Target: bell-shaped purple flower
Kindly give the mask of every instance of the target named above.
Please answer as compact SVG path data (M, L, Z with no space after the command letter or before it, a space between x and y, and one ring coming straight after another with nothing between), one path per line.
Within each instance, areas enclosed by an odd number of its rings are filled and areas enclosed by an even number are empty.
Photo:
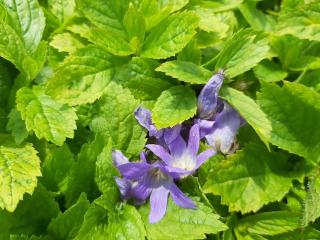
M179 179L187 176L195 172L205 161L216 153L214 150L210 149L203 152L198 155L200 140L199 130L199 126L200 125L196 124L191 127L189 134L188 145L180 134L172 143L168 145L170 154L166 149L159 145L151 144L145 146L150 150L163 161L166 165L165 167L167 172L175 179Z
M204 136L207 142L215 151L219 151L225 154L232 153L236 135L239 129L244 123L244 121L237 111L232 108L231 106L224 102L224 107L222 111L216 115L215 119L212 123L212 128L207 128L203 131L205 136Z
M162 219L166 212L168 195L170 195L175 203L181 207L195 209L196 207L192 200L185 195L175 184L172 177L168 173L163 162L155 162L151 164L147 163L144 154L141 155L142 161L140 162L129 162L120 151L115 151L113 155L113 160L123 177L123 179L119 181L119 179L116 180L122 195L124 199L134 198L141 202L146 200L150 195L150 204L149 223L155 223ZM129 188L125 183L131 182Z
M197 114L199 118L204 119L209 119L216 113L218 100L218 93L222 85L224 78L224 72L220 70L217 74L213 75L206 85L203 88L200 93L198 97L198 104L197 109L198 113Z

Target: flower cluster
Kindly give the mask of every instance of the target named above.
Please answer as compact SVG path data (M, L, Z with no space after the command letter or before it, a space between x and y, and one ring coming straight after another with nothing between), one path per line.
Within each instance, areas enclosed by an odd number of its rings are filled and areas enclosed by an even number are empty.
M152 120L151 112L145 108L139 107L135 112L135 116L137 120L148 132L148 137L157 144L147 144L146 148L153 153L154 159L148 160L145 152L140 153L140 162L130 162L119 150L114 150L112 156L114 163L121 173L122 178L116 177L116 181L123 199L134 199L136 204L142 204L150 195L150 206L149 223L155 223L162 219L166 211L168 195L170 195L174 202L181 207L194 209L196 206L191 199L186 196L177 186L175 182L176 181L194 173L204 162L218 152L226 154L232 153L235 149L234 145L236 133L244 122L238 113L224 101L218 98L218 93L224 78L224 73L220 71L210 79L201 91L198 97L198 110L197 115L193 120L191 125L186 123L177 125L171 128L157 129ZM204 140L211 146L211 148L198 154L201 139ZM183 137L188 134L187 138Z

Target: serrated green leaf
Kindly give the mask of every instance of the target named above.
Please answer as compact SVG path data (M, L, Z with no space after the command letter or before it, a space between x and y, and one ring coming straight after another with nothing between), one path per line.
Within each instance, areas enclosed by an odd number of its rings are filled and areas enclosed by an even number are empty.
M109 84L112 78L115 66L116 66L119 59L98 48L91 46L79 50L65 60L63 64L57 69L51 79L47 83L47 87L46 92L61 102L66 103L73 106L82 104L91 103L100 98L104 90Z
M108 215L106 210L98 205L92 204L89 208L84 217L84 220L82 225L77 236L73 239L78 240L105 240L107 235L108 223Z
M24 200L19 204L15 212L11 213L4 211L0 210L0 239L8 239L9 234L14 234L37 235L46 234L46 228L49 223L51 219L57 216L59 211L59 207L52 194L51 194L40 184L39 183L32 196L26 196Z
M195 34L195 28L197 27L198 21L197 16L189 12L183 12L181 13L177 13L172 15L160 23L154 28L151 31L147 37L141 49L141 56L144 57L158 59L162 59L167 58L173 56L184 48L187 44L192 38Z
M51 221L48 227L48 233L58 239L74 239L78 232L84 219L84 216L86 212L90 205L90 202L86 199L86 195L82 194L79 198L77 202L69 208L63 213L60 213L56 218Z
M17 96L16 100L17 104L17 108L20 112L23 120L25 120L27 131L34 131L36 135L39 139L45 138L45 139L54 143L61 146L67 138L73 138L74 134L74 129L76 129L76 125L75 121L77 117L73 109L65 105L63 105L57 102L48 95L44 94L43 90L39 87L35 87L31 89L24 87L17 92Z
M36 51L40 43L45 26L45 21L44 14L37 0L1 0L6 8L10 16L10 20L11 26L15 29L16 33L20 35L23 39L24 45L28 52L32 53Z
M316 127L318 122L320 121L320 95L316 92L301 84L286 82L282 88L274 84L270 84L262 82L262 88L261 93L258 94L258 103L266 115L271 124L272 130L271 134L266 138L273 144L281 148L304 157L308 160L314 163L319 163L320 159L319 150L320 152L320 129Z
M273 212L264 212L245 217L245 218L241 219L237 225L237 231L241 231L246 233L270 236L281 234L286 232L296 230L299 226L300 216L299 212L277 211Z
M265 35L260 32L256 32L250 29L244 29L235 34L232 38L227 41L218 56L217 62L215 68L218 69L226 69L226 75L231 78L239 75L249 70L259 63L262 60L268 56L269 47L268 42Z
M7 125L7 130L11 131L17 145L18 144L19 145L20 144L27 138L29 134L26 128L26 126L24 122L21 117L21 115L17 110L16 108L13 108L8 116L9 118Z
M74 157L69 148L65 143L62 147L50 146L46 153L46 157L42 165L43 179L42 177L41 181L48 190L55 192L65 192L67 189L72 167L73 167L75 162Z
M304 204L303 213L302 226L308 226L309 222L313 222L318 218L320 217L320 177L318 176L313 176L309 178L309 183L308 185L306 199L305 197Z
M212 76L212 73L208 70L202 67L190 62L180 61L167 61L161 65L155 70L158 71L163 72L167 75L178 79L178 80L193 84L206 84L211 76Z
M320 238L320 231L310 227L306 227L308 228L301 229L297 229L297 230L282 234L281 235L271 236L267 239L272 240L312 240L316 240Z
M311 40L320 41L320 24L318 20L320 17L320 5L318 1L313 3L301 4L299 6L292 8L288 8L280 15L277 27L277 34L285 35L286 34L290 34L302 39L307 39Z
M290 170L290 165L288 164L286 156L280 153L270 152L262 145L253 143L247 145L241 150L232 155L229 155L226 161L221 161L212 172L208 174L207 181L203 187L205 192L221 195L222 203L228 205L230 211L241 211L241 213L255 212L261 208L265 204L275 201L280 201L291 188L293 178L289 176Z
M69 17L73 14L75 6L75 1L73 0L58 0L60 1L52 0L48 0L48 8L54 15L59 21L61 23L62 23Z
M54 47L55 48L60 52L74 53L77 49L82 48L85 46L83 42L83 41L74 34L73 34L69 32L65 32L63 33L57 34L53 36L51 41L50 42L50 46Z
M122 151L126 156L130 157L139 155L140 151L142 151L146 141L146 134L134 117L134 111L139 106L139 102L132 95L129 90L122 87L114 83L111 83L106 90L100 100L96 102L93 111L93 116L91 124L91 129L95 132L102 134L108 138L111 136L113 147Z
M227 229L228 227L224 224L218 220L219 216L213 213L211 209L200 202L196 200L197 210L179 208L180 207L173 203L173 202L169 197L168 204L166 214L162 220L156 224L150 224L148 219L149 209L148 205L143 205L139 210L145 224L147 232L147 238L151 240L163 240L170 239L175 240L184 239L188 240L197 239L205 239L207 234L214 234Z
M32 194L37 184L37 177L41 176L40 165L40 160L38 156L36 151L30 143L21 147L0 146L0 166L1 170L0 175L1 182L0 183L0 208L5 209L11 212L15 210L20 200L22 200L25 193Z
M254 75L260 80L263 81L271 82L275 82L283 80L288 76L288 73L282 69L281 65L273 61L267 60L263 60L263 61L253 68Z
M107 239L114 240L120 239L133 240L144 240L146 237L146 231L143 222L139 213L134 206L127 205L123 205L122 209L116 212L112 212L108 214L108 228Z
M192 117L196 114L196 110L197 106L195 94L193 90L187 87L183 86L176 86L162 92L162 93L157 100L153 109L152 114L153 120L157 127L160 128L171 127L184 121Z

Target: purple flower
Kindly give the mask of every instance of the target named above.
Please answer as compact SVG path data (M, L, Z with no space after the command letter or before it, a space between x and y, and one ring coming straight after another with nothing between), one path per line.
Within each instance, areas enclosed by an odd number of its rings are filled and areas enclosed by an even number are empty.
M203 88L200 93L198 97L198 104L197 108L198 112L198 117L202 119L209 119L216 113L218 101L218 93L222 85L224 78L224 72L220 70L217 74L213 75L206 85Z
M148 130L149 134L150 137L154 137L157 139L158 143L165 147L167 145L171 143L179 134L181 129L181 125L179 124L171 128L167 128L161 129L158 130L152 122L152 116L151 112L147 109L142 107L138 107L135 111L134 115L137 120L141 126Z
M232 108L231 106L224 102L224 106L222 111L216 115L215 119L211 121L198 119L197 121L202 128L201 132L202 132L201 137L205 137L207 142L215 151L219 151L225 154L232 153L236 135L238 130L244 123L244 121L237 111Z
M181 207L195 209L196 207L192 200L185 195L175 184L172 177L167 172L164 164L158 161L151 164L147 163L144 153L141 156L141 162L129 162L127 158L119 151L114 151L113 155L113 160L123 177L123 179L116 179L118 185L121 193L124 199L134 198L141 202L145 201L150 195L150 204L149 223L155 223L162 219L165 214L167 206L167 201L169 193L175 203ZM127 183L132 183L128 188Z
M172 143L168 145L170 154L166 149L159 145L151 144L145 146L150 150L163 161L166 165L165 167L167 172L175 179L179 179L191 174L195 172L205 161L216 153L214 150L210 149L203 152L198 155L200 140L199 130L199 126L200 125L196 124L191 127L189 134L188 145L180 134Z

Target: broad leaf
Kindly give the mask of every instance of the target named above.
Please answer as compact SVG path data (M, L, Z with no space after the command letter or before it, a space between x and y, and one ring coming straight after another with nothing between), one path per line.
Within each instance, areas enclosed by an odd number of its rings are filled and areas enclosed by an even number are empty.
M176 86L162 92L155 105L152 111L153 120L157 127L160 128L171 127L184 121L194 116L196 112L196 98L195 94L193 90L187 87L183 86Z
M28 132L26 128L25 122L22 120L21 115L17 110L16 108L13 108L10 113L9 116L9 120L7 126L7 130L11 131L16 143L19 144L21 144L28 136Z
M163 72L167 75L178 79L178 80L193 84L203 84L207 83L212 74L210 71L193 63L189 62L181 61L168 61L159 66L156 70L162 72Z
M309 181L306 198L304 202L303 217L302 226L306 226L310 223L308 222L313 222L318 218L320 217L320 179L319 175L315 176L311 176Z
M275 82L283 80L288 76L288 73L282 69L281 65L276 63L276 62L268 60L263 60L263 61L259 63L256 67L253 68L254 73L257 78L262 81L273 82Z
M222 203L228 205L230 211L240 211L243 213L254 212L258 210L265 204L275 201L280 201L291 188L293 178L289 176L290 168L286 156L280 153L270 152L262 145L254 143L250 143L243 149L228 157L226 161L221 161L207 177L207 181L204 186L204 192L221 195Z
M164 20L151 30L150 34L146 38L141 50L141 56L144 57L158 59L162 59L167 58L173 56L184 48L191 39L195 34L195 28L197 27L198 21L197 16L189 12L183 12L181 13L174 14Z
M218 220L219 216L213 213L211 209L200 202L196 200L197 207L199 207L195 210L191 209L185 209L181 208L174 203L171 199L169 199L166 214L162 220L156 224L150 224L148 219L149 209L148 205L145 205L140 208L140 212L144 221L146 227L148 239L152 240L179 239L184 239L188 240L197 239L205 239L207 234L214 234L227 229L227 226Z
M250 29L246 29L240 31L234 35L231 39L227 41L218 56L217 62L215 68L218 69L226 69L226 73L228 77L232 78L241 74L249 70L259 63L263 59L267 57L269 49L268 42L265 35L260 32L256 32Z
M74 129L76 129L76 125L75 121L77 117L73 109L61 104L57 102L48 95L44 94L43 90L39 87L35 87L32 89L24 87L20 89L17 93L17 108L20 112L23 120L25 120L27 131L34 131L36 135L39 139L45 138L45 139L54 143L61 146L67 138L73 138L74 134Z
M30 143L21 147L0 146L0 180L0 208L5 209L11 212L15 210L20 200L22 200L25 193L32 194L37 184L37 177L41 176L40 165L40 160L38 156L36 151Z

